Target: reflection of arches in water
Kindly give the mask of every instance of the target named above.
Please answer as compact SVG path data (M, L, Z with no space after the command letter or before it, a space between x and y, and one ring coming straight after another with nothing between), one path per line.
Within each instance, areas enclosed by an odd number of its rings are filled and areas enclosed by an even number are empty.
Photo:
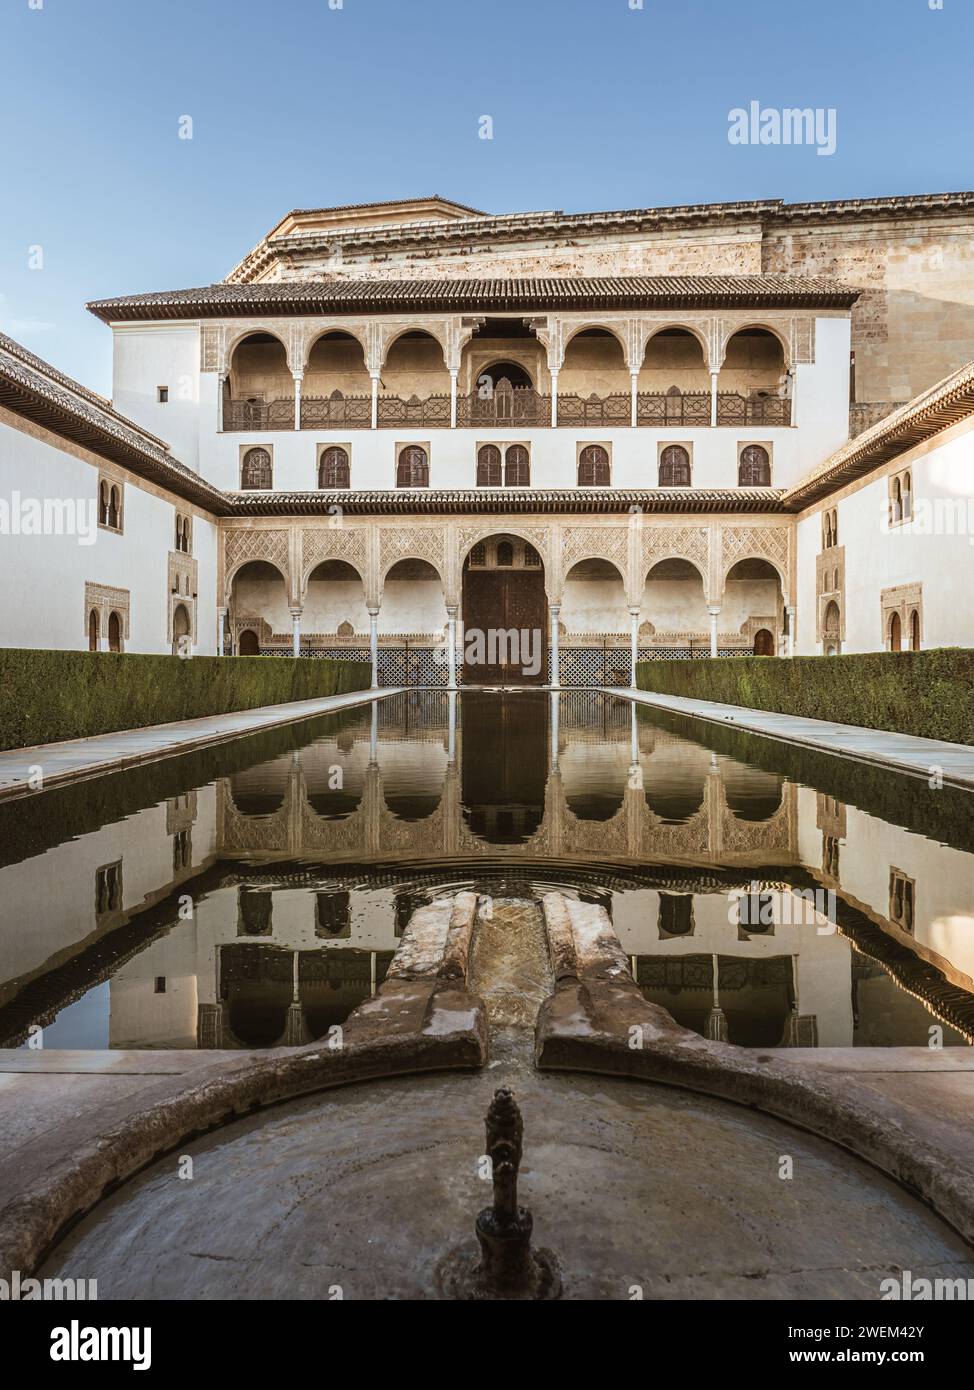
M341 948L299 953L299 995L306 1026L312 1038L316 1040L326 1036L330 1028L344 1023L353 1009L370 997L372 992L372 953L363 949ZM384 980L394 952L375 952L375 988L379 987Z
M351 749L342 749L330 744L305 749L302 754L302 766L307 803L318 817L325 820L345 820L360 807L365 788L365 767L363 759L350 757Z
M693 935L695 925L693 896L689 894L679 894L660 892L659 899L658 932L661 938Z
M678 825L684 824L701 810L705 798L705 775L690 765L683 768L665 767L658 771L654 769L651 758L644 775L645 795L647 806L663 824Z
M284 805L292 764L290 755L260 764L232 775L229 780L231 798L238 812L246 816L265 816L273 814Z
M571 744L561 758L562 784L568 809L581 821L605 822L610 820L622 809L630 771L630 751L628 745Z
M717 996L726 1021L727 1041L742 1047L775 1047L781 1045L792 1017L794 1002L792 957L784 956L759 959L719 956L717 974ZM636 980L645 998L667 1010L678 1023L706 1037L714 1006L714 957L696 954L681 956L640 956L636 962Z
M784 780L781 776L736 763L724 763L721 774L727 807L737 819L750 822L762 822L770 820L781 808Z
M293 959L292 952L279 948L254 944L236 943L220 947L219 967L221 995L228 1005L228 1024L235 1037L241 1042L252 1047L271 1047L285 1034L288 1013L293 997Z
M380 744L378 757L381 779L383 801L389 813L398 820L406 822L417 822L425 820L434 815L440 805L447 771L447 753L440 743L429 742L397 743Z

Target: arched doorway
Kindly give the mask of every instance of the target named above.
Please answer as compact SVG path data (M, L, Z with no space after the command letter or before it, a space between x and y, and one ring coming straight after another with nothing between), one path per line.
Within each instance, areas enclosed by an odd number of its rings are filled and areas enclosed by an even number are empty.
M894 612L891 617L889 627L889 650L892 652L900 652L902 649L902 625L899 613Z
M114 652L120 652L122 648L122 633L121 622L118 613L114 610L109 614L108 631L108 639L109 651Z
M98 610L92 609L89 615L88 626L88 647L89 651L94 652L98 651L99 647L100 627Z
M254 656L259 655L259 643L257 635L252 629L246 629L240 633L238 641L238 654L242 656Z
M772 633L766 628L761 628L756 631L754 635L753 648L753 654L757 656L774 656L774 638Z
M173 614L173 654L179 654L182 641L190 636L191 630L190 617L184 604L177 604Z
M472 547L463 564L462 615L464 634L464 656L463 679L465 684L544 685L547 674L547 608L542 560L536 549L518 536L503 533L486 538Z
M919 651L921 642L920 635L920 620L918 611L915 609L911 612L910 621L910 649L913 651Z
M233 574L229 610L231 630L239 632L237 643L238 654L258 654L257 633L264 633L264 646L279 650L290 648L292 621L289 609L287 580L277 565L265 560L253 560L245 563ZM243 645L244 631L253 628L253 650L245 651Z

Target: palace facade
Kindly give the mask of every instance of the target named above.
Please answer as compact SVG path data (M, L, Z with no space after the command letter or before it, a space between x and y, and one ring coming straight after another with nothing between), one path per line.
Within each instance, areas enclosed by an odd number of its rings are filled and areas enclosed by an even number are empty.
M88 306L114 333L113 401L104 400L7 339L0 339L0 467L4 481L0 565L12 594L0 639L7 646L221 654L369 655L378 684L629 684L637 659L758 653L770 656L974 644L966 597L974 531L974 262L971 255L973 194L812 205L740 204L613 213L488 216L440 198L290 213L223 282L205 288L126 296ZM530 661L512 636L538 634Z

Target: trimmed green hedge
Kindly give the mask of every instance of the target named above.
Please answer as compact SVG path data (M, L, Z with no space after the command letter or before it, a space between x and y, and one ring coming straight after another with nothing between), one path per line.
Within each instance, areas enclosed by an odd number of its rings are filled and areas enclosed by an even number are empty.
M974 651L960 647L914 652L881 652L786 659L753 657L643 662L637 666L637 686L650 691L835 722L887 730L969 744L974 743Z
M371 676L369 663L277 657L195 657L186 661L170 655L122 654L0 648L0 748L8 749L327 696L368 688Z

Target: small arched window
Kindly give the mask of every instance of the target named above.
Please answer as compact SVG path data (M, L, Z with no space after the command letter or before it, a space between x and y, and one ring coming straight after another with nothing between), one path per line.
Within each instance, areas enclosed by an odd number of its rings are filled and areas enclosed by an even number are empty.
M120 523L120 492L117 486L113 485L110 490L109 497L108 522L108 526L113 529L119 529Z
M99 647L100 626L98 610L92 609L89 615L88 624L88 647L89 651L94 652L98 651Z
M350 460L346 450L336 445L322 451L319 462L318 486L322 489L346 489L350 487Z
M263 448L254 448L247 451L244 457L242 465L241 490L263 490L270 489L272 485L272 464L270 452Z
M104 526L109 525L109 509L110 509L108 484L104 481L101 481L99 489L99 522Z
M498 567L509 567L513 566L514 560L514 549L512 544L507 541L502 541L498 543L496 551L496 559Z
M910 472L906 472L903 476L902 485L902 513L904 520L912 519L912 482Z
M410 445L403 449L399 456L397 468L397 488L429 487L429 463L426 451L418 445Z
M119 616L117 612L113 610L109 615L108 630L108 643L109 651L117 653L121 651L121 624Z
M771 460L767 449L759 445L749 445L741 451L739 462L739 487L771 487Z
M890 512L890 519L892 524L898 524L903 518L903 506L902 485L900 479L896 478L893 485L891 497Z
M915 651L920 651L920 618L918 610L914 609L911 613L910 618L910 650Z
M530 463L528 449L522 445L512 445L507 449L505 457L505 473L504 482L506 487L526 487L530 485Z
M578 462L578 485L584 487L608 487L610 482L609 455L604 447L597 445L590 445L582 449Z
M681 445L669 445L661 451L659 463L659 486L664 487L689 487L691 483L691 467L689 451Z
M500 487L502 482L502 472L501 453L499 448L493 445L485 445L478 451L477 466L477 487Z

